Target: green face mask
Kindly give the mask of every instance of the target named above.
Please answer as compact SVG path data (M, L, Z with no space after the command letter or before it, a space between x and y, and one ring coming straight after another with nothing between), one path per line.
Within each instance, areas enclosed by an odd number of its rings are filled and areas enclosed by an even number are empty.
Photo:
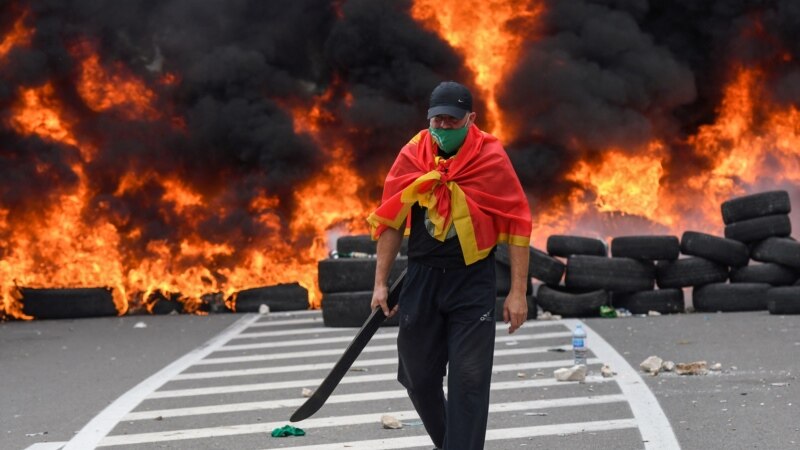
M429 127L429 131L434 141L442 151L448 154L452 154L459 149L465 140L468 130L469 121L466 122L464 127L456 129L451 129L435 128Z

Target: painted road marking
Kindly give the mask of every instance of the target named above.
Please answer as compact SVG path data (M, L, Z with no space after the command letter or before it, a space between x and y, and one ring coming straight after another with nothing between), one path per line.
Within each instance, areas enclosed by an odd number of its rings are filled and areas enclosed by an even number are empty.
M151 410L129 413L122 420L130 421L190 416L273 409L288 407L297 407L305 402L307 398L291 398L286 399L251 402L220 404L206 406ZM333 395L327 399L326 404L334 404L367 401L373 401L377 398L384 399L391 399L404 398L408 395L406 389L376 392L375 391L352 394ZM491 390L496 391L534 387L552 386L564 383L551 379L525 380L491 383ZM540 365L536 367L563 367L563 361L548 361L546 365ZM609 381L609 379L596 378L590 381L597 384ZM597 362L590 359L590 363ZM523 364L513 366L523 366Z
M590 349L599 359L607 364L617 372L615 379L628 400L642 436L646 450L665 450L680 449L679 444L670 423L655 396L636 370L606 341L583 322L575 319L563 319L564 324L573 330L578 323L583 323Z
M353 334L351 330L351 335L339 337L278 341L248 344L233 344L224 346L216 350L218 352L225 351L282 348L285 347L296 347L300 346L304 347L314 345L337 343L350 343L353 339ZM534 335L525 335L501 336L496 338L496 343L509 343L513 344L522 341L541 339L559 338L572 336L569 331L564 331L560 332L542 333ZM393 332L379 333L373 336L372 340L397 339L397 331Z
M285 425L285 420L277 422L250 424L159 432L109 436L101 441L100 446L130 445L157 442L218 437L248 434L269 433L275 428ZM586 406L622 402L627 401L622 394L613 394L588 397L574 397L490 404L490 413L559 408L559 407ZM366 414L307 419L302 422L303 429L308 432L314 429L373 423L379 422L381 413ZM392 416L399 420L418 420L419 416L412 410L392 412Z
M486 441L492 441L553 435L593 432L602 432L632 428L636 428L637 424L632 418L615 420L584 422L501 429L487 430ZM427 446L431 445L430 437L426 436L420 436L358 441L317 445L290 447L282 447L286 450L340 450L344 448L348 450L385 450Z
M119 422L182 416L213 417L217 414L253 410L268 410L298 406L306 400L301 398L143 411L134 411L146 399L163 399L318 386L322 378L262 383L201 387L158 391L165 383L184 380L219 379L223 380L238 376L327 370L334 365L329 362L184 373L190 367L211 367L222 364L276 361L280 363L293 358L315 358L340 354L344 349L313 349L296 352L292 357L276 354L207 357L225 351L290 348L351 342L354 329L324 329L318 312L303 312L300 318L287 314L283 320L273 316L264 321L264 316L248 315L212 340L161 370L121 397L86 425L63 449L92 448L96 446L128 445L184 439L208 438L267 432L285 422L247 424L113 435L108 435ZM589 377L586 383L617 383L623 393L588 397L583 396L492 404L489 411L497 413L527 409L577 406L587 404L623 402L631 406L634 418L487 430L487 441L551 435L638 428L648 449L668 449L679 448L673 432L655 397L635 370L606 342L587 327L590 337L590 350L598 357L589 359L590 364L609 363L618 374L616 378ZM577 320L531 322L516 334L496 337L496 357L543 353L554 348L567 349L562 345L507 348L524 342L568 337ZM431 445L429 436L423 435L389 439L369 439L361 441L292 447L296 449L316 450L348 447L352 449L392 449ZM555 353L552 360L494 365L493 373L564 367L571 364L570 356ZM376 414L358 414L305 420L304 429L374 422ZM377 397L402 399L408 396L404 388L381 392L364 392L331 396L327 403L338 404L373 400ZM576 385L543 378L496 382L491 385L492 391ZM342 380L342 384L395 380L395 373L347 376ZM396 364L396 353L389 357L356 362L358 367ZM262 330L273 325L298 325L314 324L318 326L293 330L279 328L247 333L250 328ZM395 344L367 346L366 353L396 352ZM316 335L340 331L348 335L292 340L293 336ZM374 340L396 339L397 331L380 330ZM417 418L414 411L402 411L397 414L403 420ZM30 450L56 450L64 443L48 443L51 447L39 447ZM236 344L244 339L262 339L270 341ZM507 325L498 322L497 329L505 331ZM199 419L201 424L215 419ZM537 330L536 334L524 332Z
M259 318L259 315L246 315L221 333L196 349L191 351L145 380L118 398L96 416L85 426L64 446L64 450L83 450L95 448L102 438L106 436L119 422L123 416L135 408L148 395L157 389L169 380L193 364L216 350Z

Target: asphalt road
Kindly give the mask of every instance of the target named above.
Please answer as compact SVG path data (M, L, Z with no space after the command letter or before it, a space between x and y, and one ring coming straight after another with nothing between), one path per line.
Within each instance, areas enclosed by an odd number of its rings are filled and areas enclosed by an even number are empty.
M296 314L184 316L140 316L100 319L0 323L0 449L60 449L67 442L86 438L89 422L109 429L99 434L100 444L112 448L295 448L347 442L362 448L432 448L394 377L393 327L382 328L331 399L316 416L297 425L308 431L304 437L271 438L268 431L278 424L288 424L288 416L303 399L299 391L323 377L356 330L323 328L318 312ZM590 331L588 339L594 374L586 383L553 383L552 369L566 365L569 354L547 351L568 345L570 321L530 323L512 337L499 328L487 448L670 448L659 438L673 432L681 448L800 448L800 316L772 316L765 312L585 319ZM701 360L721 363L723 370L703 376L646 375L637 370L639 363L652 354L680 363ZM395 414L406 426L401 430L382 430L379 421L381 414ZM601 362L611 362L620 375L607 381L596 375ZM655 406L645 402L650 394L658 401ZM658 422L662 410L667 428Z

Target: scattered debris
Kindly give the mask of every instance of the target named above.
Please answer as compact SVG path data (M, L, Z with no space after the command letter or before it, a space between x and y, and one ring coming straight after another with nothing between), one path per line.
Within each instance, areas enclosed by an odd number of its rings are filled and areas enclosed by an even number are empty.
M600 316L606 318L616 318L617 316L617 311L612 307L604 305L603 305L601 306L600 307Z
M630 317L633 315L632 314L628 309L624 308L618 308L617 307L616 312L617 317Z
M721 363L714 363L709 369L712 371L720 371L722 370L722 366Z
M790 384L786 382L781 382L779 383L771 383L771 386L782 387L788 386Z
M156 421L162 421L164 420L163 416L158 416L153 419Z
M522 372L518 372L516 376L519 378L526 378L526 373Z
M546 351L551 352L557 352L562 353L567 351L566 349L562 348L551 348Z
M258 313L263 315L271 313L270 312L270 308L268 305L264 304L260 304L258 309Z
M286 425L279 428L275 428L271 433L272 438L273 437L301 436L303 436L306 434L304 430L290 425Z
M666 372L673 372L675 369L675 363L672 361L663 361L661 368L661 370L665 371Z
M393 416L389 415L381 415L381 422L384 429L402 429L403 425L398 419Z
M660 312L652 310L649 310L647 314L649 316L661 316L662 314Z
M147 324L145 322L140 321L136 323L135 323L133 327L134 329L138 329L147 328Z
M557 381L584 381L586 376L587 369L585 365L576 365L569 368L561 368L554 371L554 376Z
M25 436L28 437L43 436L48 434L47 430L42 432L34 433L26 433Z
M370 369L366 368L358 367L352 367L348 370L354 372L366 372Z
M660 357L656 356L650 356L644 361L640 364L640 369L645 372L653 375L657 375L661 368L663 361Z
M545 311L537 317L537 320L561 320L562 316L553 314L548 311Z
M307 388L303 388L301 392L301 395L306 398L310 397L313 395L313 391L311 389Z
M675 369L676 373L680 375L704 375L708 373L707 365L707 361L695 361L697 362L685 363L677 363Z
M608 365L604 364L601 369L601 374L603 378L608 378L612 377L617 374L615 373L617 372L612 371L610 367Z
M548 413L544 412L527 412L523 414L526 416L548 416Z

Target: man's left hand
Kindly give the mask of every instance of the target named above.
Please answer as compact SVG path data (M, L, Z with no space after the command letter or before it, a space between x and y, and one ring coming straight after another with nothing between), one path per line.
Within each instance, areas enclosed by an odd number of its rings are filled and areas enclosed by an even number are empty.
M520 328L527 318L528 310L527 300L524 294L515 293L511 292L507 297L504 303L503 312L503 316L504 322L509 324L509 334L513 333L519 328Z

